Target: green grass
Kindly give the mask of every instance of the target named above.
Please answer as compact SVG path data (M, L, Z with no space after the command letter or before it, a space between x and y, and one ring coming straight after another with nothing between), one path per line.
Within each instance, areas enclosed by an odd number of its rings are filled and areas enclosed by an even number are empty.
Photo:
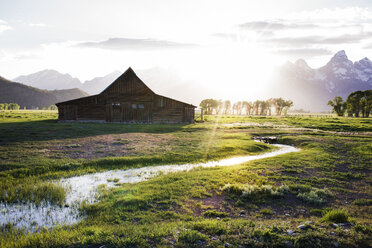
M302 151L227 167L197 168L190 171L164 175L136 184L125 184L113 189L102 188L99 202L92 204L83 203L80 208L87 218L78 224L48 230L41 228L36 232L28 233L17 229L9 223L0 227L0 247L197 247L201 246L222 247L227 243L233 246L256 247L332 247L336 241L340 247L369 247L372 230L371 183L372 139L372 119L356 118L294 117L244 117L228 116L219 118L207 116L207 122L187 125L135 125L76 123L56 123L57 112L39 111L0 112L0 194L2 202L30 201L63 204L65 192L60 187L50 185L49 181L62 177L115 169L123 169L164 164L192 163L242 155L250 155L270 151L273 147L250 140L254 136L278 136L280 142L300 147ZM355 226L333 229L324 223L340 223L352 221ZM296 227L308 221L314 222L305 231ZM297 235L288 235L287 230L294 230ZM230 123L242 123L247 125L225 125ZM75 149L83 153L75 156ZM117 181L115 176L108 181Z

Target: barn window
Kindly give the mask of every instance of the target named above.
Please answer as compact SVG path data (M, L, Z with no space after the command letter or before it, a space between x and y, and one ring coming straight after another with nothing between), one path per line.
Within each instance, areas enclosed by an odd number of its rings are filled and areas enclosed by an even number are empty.
M143 104L139 104L138 107L140 109L144 109L144 105Z
M137 109L137 104L132 104L132 108L135 109Z
M164 100L165 99L161 98L160 97L159 102L160 107L164 107Z

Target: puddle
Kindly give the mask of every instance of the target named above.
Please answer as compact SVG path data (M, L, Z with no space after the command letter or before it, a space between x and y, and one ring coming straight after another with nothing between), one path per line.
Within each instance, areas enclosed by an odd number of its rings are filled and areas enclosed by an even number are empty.
M262 159L276 156L292 152L296 152L300 150L292 146L277 144L273 144L280 149L274 151L256 155L235 157L216 161L212 161L204 163L175 165L166 165L146 167L123 170L115 170L67 178L63 178L58 182L68 189L66 200L67 205L63 207L55 206L47 204L37 207L33 204L8 204L0 203L1 210L0 215L0 225L10 222L17 227L24 228L32 230L39 226L50 228L67 224L73 224L79 222L82 218L77 207L80 201L86 201L92 204L96 199L96 191L99 185L105 185L108 187L115 187L117 183L136 183L150 179L160 174L164 174L172 172L188 171L194 168L201 167L230 166L254 160Z

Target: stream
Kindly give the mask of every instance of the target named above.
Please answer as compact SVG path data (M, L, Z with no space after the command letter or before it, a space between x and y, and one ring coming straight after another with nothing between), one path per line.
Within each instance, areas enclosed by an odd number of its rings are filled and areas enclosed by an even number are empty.
M203 163L174 165L168 165L152 166L123 170L113 170L60 179L58 183L67 189L66 204L63 206L57 206L45 203L40 206L36 206L32 203L21 204L21 203L12 204L0 203L0 226L4 224L11 223L18 228L25 228L29 230L35 230L39 227L43 227L50 228L79 222L84 218L79 211L79 206L80 202L85 201L89 203L94 203L97 199L98 194L97 190L100 185L106 185L106 187L116 187L123 183L136 183L144 181L157 176L160 174L165 174L173 172L188 171L194 168L201 167L230 166L250 161L272 157L292 152L296 152L301 150L292 146L277 144L273 144L273 146L280 148L273 151L261 154L248 156L242 156Z

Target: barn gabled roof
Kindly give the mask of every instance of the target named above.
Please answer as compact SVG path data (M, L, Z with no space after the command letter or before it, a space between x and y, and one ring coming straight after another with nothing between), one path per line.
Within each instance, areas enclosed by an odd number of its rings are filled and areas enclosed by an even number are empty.
M136 74L130 66L124 73L115 80L99 94L80 98L75 99L63 102L56 103L57 106L64 104L72 104L80 102L80 101L89 100L104 94L109 93L110 89L114 88L115 87L119 84L125 84L131 81L135 80L136 84L142 89L142 94L145 90L145 92L159 96L175 101L181 103L188 105L191 107L196 108L196 106L177 100L167 97L159 95L153 92Z
M140 85L138 86L144 89L142 90L149 92L153 94L156 94L139 78L131 67L129 67L124 73L115 80L99 94L104 94L109 91L110 91L110 89L115 87L117 84L124 83L124 84L129 82L130 81L136 81L136 83Z

